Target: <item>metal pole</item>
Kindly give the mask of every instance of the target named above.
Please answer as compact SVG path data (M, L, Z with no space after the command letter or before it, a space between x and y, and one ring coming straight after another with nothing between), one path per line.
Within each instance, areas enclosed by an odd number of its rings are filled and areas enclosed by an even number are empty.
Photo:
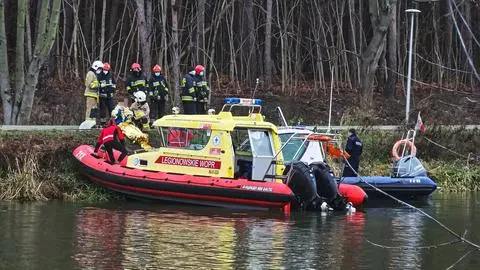
M327 133L330 132L331 126L332 107L333 91L334 74L333 71L335 70L331 69L331 83L329 107L329 113L328 126Z
M405 116L406 124L408 124L409 120L410 105L411 87L411 80L412 64L413 44L414 22L414 17L415 13L420 13L420 10L414 9L408 9L404 11L407 13L411 13L410 37L409 46L408 67L407 84L406 109Z

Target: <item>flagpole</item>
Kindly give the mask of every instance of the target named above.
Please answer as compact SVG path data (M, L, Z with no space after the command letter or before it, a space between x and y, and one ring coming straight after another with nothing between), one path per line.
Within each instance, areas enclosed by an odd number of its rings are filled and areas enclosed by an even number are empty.
M416 13L420 13L420 10L416 9L408 9L404 11L411 14L410 36L409 50L408 63L407 87L406 102L405 118L407 126L409 121L410 104L411 82L412 64L413 44L414 22L414 17Z

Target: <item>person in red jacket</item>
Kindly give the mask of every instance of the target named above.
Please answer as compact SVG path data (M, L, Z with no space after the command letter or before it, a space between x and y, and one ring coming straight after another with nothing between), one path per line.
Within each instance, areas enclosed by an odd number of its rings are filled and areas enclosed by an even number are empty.
M124 141L125 137L120 128L116 125L115 120L111 119L108 123L106 127L101 130L101 133L95 148L94 152L96 155L99 149L102 144L104 145L110 159L110 163L115 164L119 163L126 157L128 153L124 145ZM119 157L118 162L115 162L115 157L114 157L112 149L118 150L122 153Z

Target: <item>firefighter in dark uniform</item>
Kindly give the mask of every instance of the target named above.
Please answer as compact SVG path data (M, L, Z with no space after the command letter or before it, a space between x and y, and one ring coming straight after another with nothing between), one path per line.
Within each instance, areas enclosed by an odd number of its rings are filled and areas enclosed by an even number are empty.
M168 86L165 77L161 73L161 68L158 64L153 67L153 75L149 82L149 94L150 118L152 122L157 119L162 118L165 114L165 104L168 99Z
M194 67L195 72L196 86L195 90L196 96L196 106L197 114L207 114L207 106L209 95L210 90L205 79L205 69L202 65L198 65Z
M130 74L127 79L126 84L126 89L129 96L132 100L136 100L134 94L139 91L140 91L144 92L147 96L147 92L148 82L145 76L142 75L141 68L140 64L136 63L133 63L130 70Z
M195 71L193 68L189 73L184 76L181 82L181 99L184 112L184 114L196 114L196 84Z
M116 83L111 72L111 65L107 62L103 64L102 72L96 76L99 83L99 105L100 109L101 125L105 126L107 120L110 116L116 104L115 103L114 96L116 87Z
M349 136L346 144L345 151L351 156L347 159L350 166L346 163L343 172L343 177L354 177L358 175L354 172L358 172L359 168L360 156L362 154L362 150L363 146L361 141L357 135L356 130L352 128L352 129L349 130ZM349 167L351 166L352 168Z

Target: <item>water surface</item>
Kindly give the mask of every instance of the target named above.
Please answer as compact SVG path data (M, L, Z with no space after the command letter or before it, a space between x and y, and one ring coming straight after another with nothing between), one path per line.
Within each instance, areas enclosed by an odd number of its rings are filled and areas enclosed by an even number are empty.
M435 248L421 249L421 247L449 241L454 238L439 226L415 211L394 205L386 207L378 204L351 215L332 213L326 214L302 212L288 216L275 212L233 212L226 209L141 203L129 201L114 204L82 205L56 202L40 203L0 203L0 268L7 269L233 269L444 269L453 264L471 248L461 243ZM478 243L480 239L478 231L480 224L480 193L444 194L436 193L428 203L420 207L460 234L466 231L467 238ZM480 269L480 258L478 250L459 262L454 269ZM376 246L371 243L402 248L392 249Z

